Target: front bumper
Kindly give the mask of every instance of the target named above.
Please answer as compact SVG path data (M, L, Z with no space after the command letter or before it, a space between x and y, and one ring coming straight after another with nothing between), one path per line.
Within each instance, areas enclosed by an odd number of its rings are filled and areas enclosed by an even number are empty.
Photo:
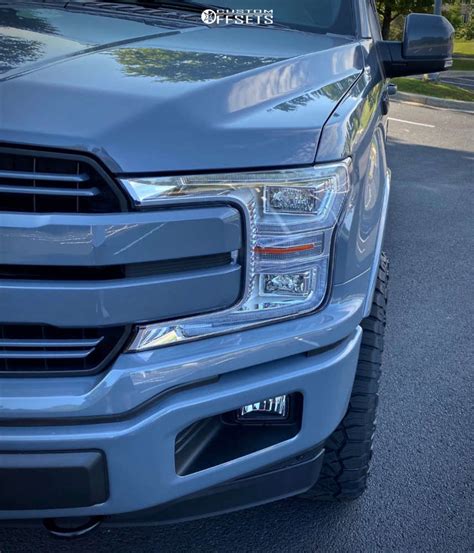
M330 435L344 415L350 395L356 368L362 330L357 325L350 335L332 346L311 355L302 352L275 360L261 363L245 369L221 372L218 379L203 381L198 385L176 390L158 398L150 404L143 404L138 411L130 410L126 416L99 420L70 418L66 420L55 419L38 421L34 427L28 423L28 419L5 422L0 435L0 451L8 453L18 452L101 451L106 457L109 491L108 499L101 503L86 507L8 510L0 511L0 520L88 516L102 516L139 511L171 503L259 471L310 450ZM269 397L298 391L305 397L301 428L296 436L228 462L185 476L178 476L175 466L175 443L178 433L198 420L223 413L247 403ZM287 495L301 491L301 485L299 489L289 489ZM306 344L306 352L315 348Z

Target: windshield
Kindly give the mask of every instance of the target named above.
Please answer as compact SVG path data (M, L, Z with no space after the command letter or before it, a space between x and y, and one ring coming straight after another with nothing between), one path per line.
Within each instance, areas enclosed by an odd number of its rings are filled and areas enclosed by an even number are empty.
M227 10L254 10L258 11L273 10L273 21L292 28L324 34L328 33L341 35L356 36L356 22L354 12L354 0L211 0L207 2L203 0L105 0L116 3L159 5L177 7L182 5L184 10L191 8L195 11L220 8ZM99 2L103 0L95 0Z
M322 33L331 33L354 36L356 32L355 20L353 10L353 0L218 0L210 2L223 8L236 9L242 9L273 10L275 21L292 27Z

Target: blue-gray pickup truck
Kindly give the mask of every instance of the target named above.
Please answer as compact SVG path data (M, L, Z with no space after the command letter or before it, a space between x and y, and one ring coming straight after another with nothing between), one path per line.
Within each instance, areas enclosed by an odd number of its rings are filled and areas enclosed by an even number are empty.
M357 498L365 490L374 434L386 314L388 263L382 249L390 185L385 148L391 77L441 71L451 66L453 27L441 16L412 14L407 17L402 41L383 41L373 0L217 0L217 6L190 1L0 1L0 524L43 524L54 536L75 537L99 526L174 522L225 512L299 494L309 499L343 501Z

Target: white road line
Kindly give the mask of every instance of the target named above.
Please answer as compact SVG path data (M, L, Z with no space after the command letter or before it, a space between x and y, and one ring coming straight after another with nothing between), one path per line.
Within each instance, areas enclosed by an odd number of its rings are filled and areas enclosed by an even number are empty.
M435 128L435 126L434 125L419 123L405 120L394 118L389 118L389 120L398 122L403 123L419 126L431 128Z

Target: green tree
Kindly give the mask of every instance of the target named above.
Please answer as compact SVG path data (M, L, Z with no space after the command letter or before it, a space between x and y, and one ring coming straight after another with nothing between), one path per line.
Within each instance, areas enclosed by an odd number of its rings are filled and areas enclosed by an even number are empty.
M463 24L463 19L461 13L461 0L455 0L450 3L445 5L443 11L443 15L450 21L453 26L457 29Z
M378 11L381 19L382 33L384 39L387 40L393 37L391 32L392 24L397 18L401 18L412 12L419 13L433 13L434 7L434 0L376 0ZM443 0L443 15L448 18L455 28L459 28L462 26L461 9L461 0Z
M377 0L377 8L381 18L382 34L384 39L387 40L390 38L390 31L392 22L400 16L404 16L412 12L423 13L432 13L434 6L434 0Z

